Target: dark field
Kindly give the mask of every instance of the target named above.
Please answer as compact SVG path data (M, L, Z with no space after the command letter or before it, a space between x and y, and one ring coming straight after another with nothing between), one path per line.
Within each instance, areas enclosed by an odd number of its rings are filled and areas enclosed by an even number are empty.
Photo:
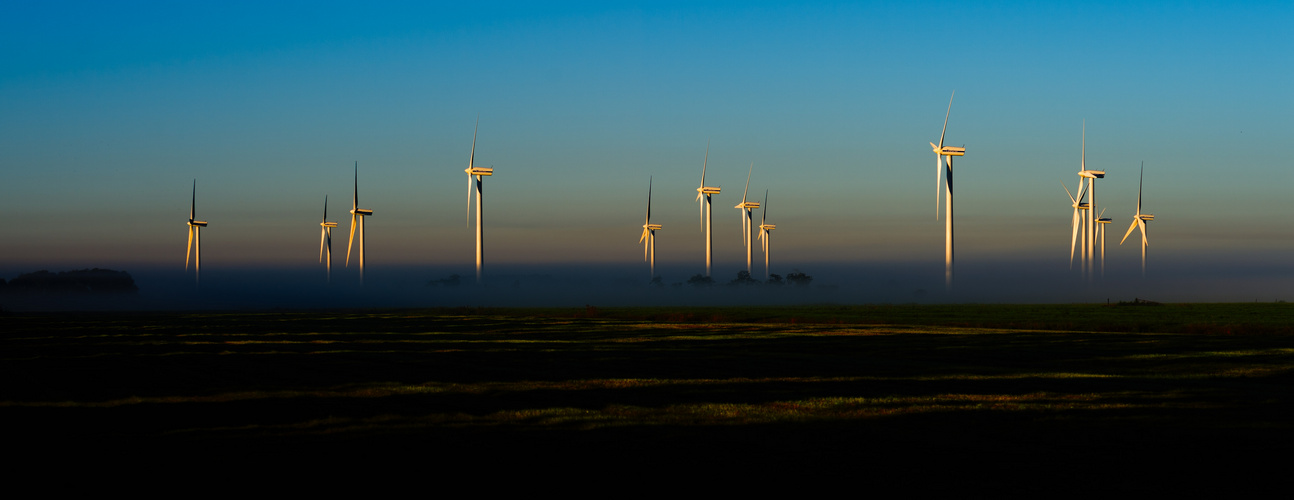
M7 450L72 462L137 460L157 466L213 465L237 454L240 463L397 464L459 479L511 474L718 479L732 476L908 484L908 492L959 484L1056 489L1195 487L1183 478L1241 490L1286 484L1294 436L1294 307L1283 303L1142 306L1070 305L855 306L674 309L490 309L217 313L12 314L1 316L3 369L0 407Z

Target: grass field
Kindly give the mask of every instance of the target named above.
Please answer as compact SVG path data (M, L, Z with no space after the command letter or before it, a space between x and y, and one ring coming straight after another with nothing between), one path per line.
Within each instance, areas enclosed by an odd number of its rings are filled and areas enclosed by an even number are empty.
M372 460L415 453L420 464L442 471L477 471L473 464L489 463L492 470L578 470L613 474L682 471L926 481L931 477L994 478L1044 485L1085 478L1153 488L1157 480L1203 469L1265 485L1286 469L1294 443L1294 306L1283 304L1201 304L1148 306L1062 305L864 306L672 309L491 309L202 313L12 314L0 316L3 365L0 408L9 450L70 450L92 454L124 449L162 450L190 461L235 452L287 460Z

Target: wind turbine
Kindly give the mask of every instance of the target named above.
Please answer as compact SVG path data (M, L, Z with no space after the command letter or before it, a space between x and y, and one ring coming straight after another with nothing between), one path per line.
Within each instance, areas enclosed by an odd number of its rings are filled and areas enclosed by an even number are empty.
M357 223L359 229L360 239L358 257L361 284L363 284L365 257L365 239L364 218L373 215L373 210L369 209L361 209L358 205L358 185L357 162L355 164L355 183L352 207L350 211L352 215L350 230L350 236L348 244L346 265L348 268L351 251L351 247L353 246Z
M1086 217L1082 214L1089 209L1088 203L1082 201L1086 191L1086 188L1080 180L1079 187L1080 189L1077 197L1070 193L1062 180L1062 185L1071 201L1071 205L1074 209L1071 222L1072 235L1071 240L1071 257L1070 266L1072 270L1075 249L1080 247L1078 246L1080 230L1086 226ZM1087 232L1081 231L1085 234Z
M1120 246L1130 236L1135 229L1140 228L1142 244L1141 251L1141 261L1142 275L1145 276L1146 262L1146 250L1148 245L1147 234L1147 227L1146 223L1154 219L1154 215L1141 213L1142 182L1144 181L1144 160L1141 169L1141 179L1139 179L1139 185L1137 206L1131 226L1120 243Z
M206 221L195 220L196 196L196 179L194 179L191 203L191 209L188 221L188 243L186 249L186 272L188 267L190 252L193 254L195 263L195 284L199 284L200 266L200 228L209 225Z
M339 225L335 222L331 222L327 221L327 194L325 200L323 215L321 222L321 236L320 259L321 263L324 262L325 254L327 258L326 265L328 283L330 283L331 271L331 229Z
M761 221L759 237L761 241L765 264L765 281L769 280L769 255L771 231L776 229L776 225L766 223L767 207L767 201L768 193L766 189L766 196L764 204L764 210L761 215Z
M1086 215L1084 234L1084 266L1085 274L1090 282L1095 266L1095 247L1097 227L1097 205L1095 185L1095 180L1104 178L1106 172L1102 170L1090 170L1085 167L1085 123L1084 121L1083 132L1082 154L1079 174L1081 183L1083 179L1087 179L1088 189L1088 205L1089 209Z
M749 274L752 269L752 244L753 240L752 235L753 224L752 210L760 207L759 202L748 202L746 199L748 191L750 177L753 170L753 161L748 172L748 177L742 200L735 208L744 211L741 213L742 223L742 244L745 248L746 252L746 270Z
M945 276L946 288L951 289L953 274L953 166L952 156L965 156L965 147L952 147L943 145L946 132L946 128L955 91L954 91L950 99L939 144L929 143L936 154L937 160L936 215L938 219L939 191L940 183L939 176L940 170L945 178L946 196L946 269ZM944 168L944 157L946 157L946 168Z
M651 210L651 193L652 179L649 177L649 194L643 231L640 242L644 243L644 259L649 261L650 265L650 269L651 279L655 280L654 265L655 258L654 237L654 232L662 228L661 224L652 224L650 220Z
M697 199L699 203L699 208L703 214L702 221L704 225L705 237L705 257L706 277L710 277L712 272L712 211L711 207L712 195L720 193L721 188L705 186L705 178L706 166L708 162L708 151L709 141L707 141L707 146L704 160L703 161L703 168L700 186L695 190L698 192Z
M469 165L465 170L468 176L469 185L468 198L468 221L470 225L472 192L475 191L477 200L476 209L477 224L475 233L476 249L476 272L477 284L481 283L484 259L483 246L483 176L493 176L493 168L474 167L474 153L477 131L479 127L479 116L474 130L472 146L469 158Z

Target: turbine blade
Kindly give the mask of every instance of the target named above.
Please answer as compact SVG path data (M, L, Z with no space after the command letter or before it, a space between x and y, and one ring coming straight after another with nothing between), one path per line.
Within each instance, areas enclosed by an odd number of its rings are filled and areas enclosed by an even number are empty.
M1082 142L1082 147L1081 166L1080 170L1084 171L1086 170L1085 165L1085 119L1083 123Z
M479 129L479 113L474 129L473 140L471 150L469 157L469 170L474 167L474 149L477 136L477 133Z
M1070 191L1069 193L1067 186L1066 187L1063 181L1062 182L1062 186L1065 190L1070 199L1072 204L1076 204L1078 203L1077 198L1076 200Z
M471 214L471 204L473 189L473 176L469 173L467 178L469 182L469 189L467 195L466 225L470 228Z
M355 177L354 184L353 205L352 209L357 209L358 205L358 183L357 164L357 160L355 163Z
M1146 233L1146 222L1142 219L1138 219L1137 221L1141 231L1140 230L1143 246L1148 246L1148 241Z
M701 186L704 187L705 185L705 177L706 167L708 163L708 156L709 138L707 141L707 145L704 159L703 160L703 170L701 180Z
M651 195L653 178L649 176L649 195L648 199L646 215L645 220L645 224L650 224L651 200Z
M1137 215L1140 215L1140 210L1142 203L1142 188L1144 180L1144 161L1142 161L1141 166L1141 171L1139 179L1139 184L1137 204L1137 209L1136 211Z
M325 202L323 212L323 216L321 222L326 222L327 216L327 194L325 197Z
M322 263L324 248L325 238L326 240L327 227L321 229L321 236L320 247L319 262Z
M761 225L766 223L767 208L768 200L768 192L766 189L766 195L764 203L762 206L761 221Z
M1080 210L1075 207L1071 224L1072 229L1071 246L1071 259L1070 264L1072 269L1075 250L1077 246L1077 236L1079 233L1081 219Z
M191 209L189 219L190 221L194 220L195 216L196 196L196 179L194 179L193 184L193 189L191 201Z
M194 232L194 226L189 226L188 235L188 242L186 246L186 265L185 269L187 270L192 249L193 240Z
M743 193L742 203L745 204L748 191L749 183L750 178L753 171L753 161L749 168L748 172L748 176Z
M941 134L941 138L939 143L939 147L942 148L944 141L948 119L950 115L951 105L955 96L955 92L954 90L951 97L950 95L950 100L945 120Z
M350 235L348 243L347 251L346 266L348 267L350 255L351 255L351 249L353 245L354 238L356 226L356 221L357 215L352 214L352 219L350 227Z
M1139 218L1134 218L1134 219L1128 230L1123 238L1120 242L1121 246L1126 240L1138 226Z
M938 153L936 153L937 164L936 177L936 219L939 220L939 207L941 195L941 179L943 174L942 169L943 171L942 156Z

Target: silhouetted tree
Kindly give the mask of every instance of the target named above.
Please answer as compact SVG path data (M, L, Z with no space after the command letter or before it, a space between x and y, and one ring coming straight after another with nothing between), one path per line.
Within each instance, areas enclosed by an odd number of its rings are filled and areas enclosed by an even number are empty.
M649 286L660 287L664 286L663 280L663 276L654 276L649 283Z
M779 286L784 284L782 276L775 274L770 274L766 284L772 285Z
M740 270L737 274L737 278L730 282L729 285L735 286L752 285L760 284L759 282L751 278L751 276L749 272L745 270Z
M705 276L701 274L698 274L688 279L687 284L696 287L707 287L713 285L713 280L711 277Z
M797 269L787 275L786 282L791 285L800 286L807 286L812 282L813 278L802 272Z

